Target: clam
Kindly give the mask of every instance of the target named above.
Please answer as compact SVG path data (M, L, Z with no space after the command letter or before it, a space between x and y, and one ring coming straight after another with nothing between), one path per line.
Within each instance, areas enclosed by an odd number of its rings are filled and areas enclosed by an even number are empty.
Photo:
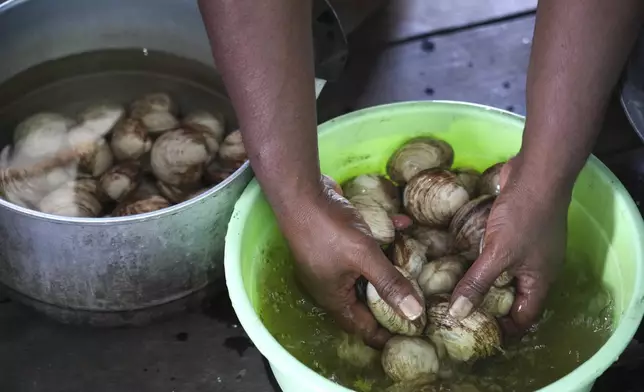
M149 196L151 197L130 202L127 201L118 205L112 213L112 216L127 216L141 214L160 210L171 206L171 203L166 199L161 196Z
M460 208L452 220L449 226L449 231L452 235L454 239L453 246L456 251L463 252L472 262L479 256L479 249L485 230L489 214L495 200L496 196L485 194L470 201Z
M93 177L99 177L109 169L113 165L114 159L112 152L108 144L103 137L97 140L97 146L93 153L82 156L79 162L79 169L84 172Z
M391 247L390 258L394 265L395 265L406 271L413 279L417 279L420 274L423 267L427 262L426 253L426 246L409 235L398 232Z
M193 186L200 182L201 177L210 158L206 142L201 133L193 130L185 129L177 129L163 133L155 142L151 151L151 164L152 170L156 178L167 184L180 187Z
M110 144L114 155L118 161L135 160L140 158L150 150L152 146L152 142L147 130L140 121L133 119L127 119L116 126L113 132Z
M485 296L484 295L483 301L480 307L485 312L494 317L502 317L509 314L515 299L515 291L513 287L508 287L498 288L493 285Z
M91 106L82 111L78 116L79 123L93 132L96 137L105 137L112 131L116 124L120 122L125 116L125 108L121 105L114 103L100 103Z
M427 247L426 254L428 260L439 258L448 254L452 246L453 239L450 233L444 230L436 229L420 226L414 226L411 230L411 235L422 243Z
M69 182L48 194L39 202L39 210L46 213L63 216L74 217L98 217L102 210L101 200L102 198L98 184L95 179L80 179Z
M446 294L451 292L459 281L464 275L469 263L467 259L461 255L443 256L424 265L417 279L420 287L426 297L436 294Z
M437 374L440 368L440 362L434 345L430 342L422 338L417 337L399 336L394 336L388 340L383 349L381 359L383 369L389 378L396 382L419 380L428 376Z
M130 115L132 119L139 120L143 124L150 133L156 134L171 130L179 127L179 122L175 116L176 109L176 105L170 96L164 93L153 93L144 96L132 103Z
M186 127L191 128L212 136L214 142L218 145L223 141L225 130L225 118L221 113L217 112L215 113L202 110L197 110L187 114L183 120L183 123Z
M218 160L212 160L207 166L204 173L204 181L208 184L212 185L216 185L223 181L234 173L244 162L222 162Z
M445 169L429 169L420 172L409 181L404 189L403 200L405 208L410 215L421 225L443 227L447 226L459 209L469 201L469 194L455 174Z
M501 330L495 318L478 309L473 310L469 316L459 321L449 315L449 296L440 295L428 300L427 314L428 318L428 327L426 333L435 344L443 346L450 358L457 362L468 362L494 355L501 348Z
M500 172L505 162L500 162L491 166L484 171L481 175L479 182L479 194L483 195L485 194L494 195L498 195L500 192Z
M225 162L233 162L241 164L247 160L247 154L243 143L242 134L240 130L236 130L227 135L224 139L219 149L218 155L221 160Z
M156 185L160 192L164 197L174 203L180 203L184 201L188 200L199 195L208 189L200 186L195 188L182 189L162 182L158 180Z
M114 166L100 177L100 185L103 192L111 199L115 201L122 201L133 191L138 187L142 177L141 164L137 161L125 161Z
M407 142L396 151L389 159L387 165L387 174L393 181L400 185L404 184L421 171L433 168L442 168L447 169L451 167L454 157L454 152L451 146L447 143L441 140L428 137L418 137Z
M464 186L470 195L470 198L473 198L477 196L478 186L479 180L481 176L479 172L474 169L470 168L458 168L453 170L453 171Z
M13 135L14 145L14 155L13 159L15 164L29 163L45 158L51 157L66 146L67 140L66 135L69 130L74 124L72 120L58 113L47 112L43 112L32 115L21 122L16 128Z
M500 288L507 286L513 281L513 277L509 272L505 271L504 271L497 278L493 283L495 287Z
M372 284L368 282L366 292L367 304L375 319L386 329L395 334L410 336L417 336L422 334L425 328L427 320L425 312L418 318L412 321L399 314L382 299ZM415 280L405 271L399 267L395 267L403 276L409 280L420 298L423 297L422 291Z
M377 363L380 356L380 352L366 345L361 338L355 335L342 332L342 340L337 348L337 354L340 359L348 364L348 365L360 368L364 368Z
M358 211L371 231L372 236L376 241L382 245L389 244L393 242L395 235L395 229L392 221L384 208L370 197L364 194L359 194L348 200Z
M388 214L396 214L400 209L401 203L398 188L389 180L382 176L370 174L360 175L344 183L342 187L344 195L348 200L357 195L368 195L384 208Z

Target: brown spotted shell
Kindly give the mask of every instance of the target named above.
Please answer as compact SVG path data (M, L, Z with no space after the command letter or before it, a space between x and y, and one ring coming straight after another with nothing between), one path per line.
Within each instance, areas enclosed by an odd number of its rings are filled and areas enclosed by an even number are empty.
M161 196L151 196L147 198L138 200L128 203L123 203L116 207L111 216L129 216L151 212L163 209L171 206L171 203L166 199Z
M387 164L387 173L394 182L400 185L404 184L421 171L434 168L443 168L447 169L451 167L454 157L454 152L451 146L444 141L428 137L418 137L407 142L396 151L390 158Z
M73 217L98 217L102 210L100 190L98 186L98 182L94 179L85 178L71 181L55 190L44 197L39 204L39 211L55 215Z
M425 376L438 373L440 368L440 362L434 345L430 342L422 338L417 337L399 336L394 336L388 340L383 349L381 357L381 361L383 369L389 378L395 382L410 381L416 380Z
M459 321L449 315L449 296L438 296L435 301L428 300L427 314L428 318L428 327L426 333L435 344L442 345L451 359L458 362L468 362L494 355L501 347L502 338L500 326L493 317L484 312L477 309L473 310L469 316Z
M426 255L428 260L436 259L447 255L451 249L453 240L452 236L448 231L420 226L413 226L410 230L411 235L422 243L427 247Z
M423 225L441 227L446 227L459 209L469 201L469 194L455 174L445 169L429 169L420 172L409 181L404 189L403 198L404 207L414 220Z
M244 163L247 159L247 154L243 143L242 134L240 130L236 130L227 135L224 139L220 146L218 154L219 158L223 161L233 162L237 162Z
M156 185L162 195L172 202L175 203L180 203L195 197L208 190L209 189L201 187L194 189L183 189L175 187L171 185L166 184L160 181L157 181Z
M424 265L417 279L418 283L426 297L437 294L447 294L452 292L458 282L464 275L469 263L467 259L461 255L450 255L431 261Z
M96 144L96 148L93 153L82 156L79 162L79 169L83 172L93 177L99 177L109 169L114 164L114 158L112 152L107 142L103 138L99 138Z
M132 119L128 119L118 124L115 128L111 140L111 147L116 160L120 161L135 160L140 158L150 150L152 146L152 142L147 130L138 120Z
M391 219L384 208L369 196L365 194L359 194L348 200L356 209L360 214L370 230L373 238L382 245L389 244L393 242L395 235L395 228Z
M454 239L453 245L456 252L462 252L472 261L478 257L480 244L484 234L489 214L495 200L496 196L490 195L482 195L469 202L459 209L449 225L449 231L452 235Z
M151 164L152 170L156 178L167 184L181 187L188 186L193 186L199 182L204 171L205 166L210 159L209 153L205 139L200 132L186 129L179 129L163 133L155 142L151 151Z
M139 186L142 176L141 164L137 161L125 161L114 166L100 177L100 185L103 192L111 199L115 201L122 201L133 191Z
M374 317L381 325L392 333L401 335L412 336L418 336L422 334L425 328L427 319L425 311L418 319L412 321L400 315L380 297L374 286L369 282L366 289L366 302ZM409 280L420 298L423 297L422 291L415 280L405 271L399 267L395 267L403 276Z
M453 170L453 171L464 186L470 195L470 198L473 198L477 196L478 188L478 184L481 177L480 173L474 169L470 168L458 168Z
M385 177L373 174L367 174L358 176L345 182L342 187L344 196L349 199L357 195L367 195L379 204L386 210L388 214L395 214L399 212L401 205L400 194L397 187Z
M500 162L491 166L484 171L481 175L479 182L479 194L498 195L500 192L500 172L505 162Z
M413 279L417 279L423 267L427 263L426 250L426 246L411 236L400 232L397 232L394 241L390 249L390 258L393 264L408 272Z

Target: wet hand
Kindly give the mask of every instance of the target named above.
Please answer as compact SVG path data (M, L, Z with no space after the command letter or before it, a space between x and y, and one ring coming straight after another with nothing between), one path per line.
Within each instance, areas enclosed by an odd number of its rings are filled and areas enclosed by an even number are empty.
M379 325L365 304L356 297L355 282L362 276L372 283L382 298L402 315L412 320L418 318L423 311L420 301L409 282L396 270L373 238L368 227L356 209L341 195L341 189L331 180L325 177L322 182L320 196L305 208L300 208L301 214L299 219L284 220L282 226L296 260L296 272L301 283L318 304L327 310L339 325L346 331L361 336L367 344L380 349L390 336L389 332ZM396 226L403 227L407 224L404 217L393 217Z
M483 241L482 252L458 284L452 295L450 312L454 317L461 318L466 317L473 309L481 304L483 298L499 275L505 271L515 278L516 296L509 316L500 320L507 334L519 334L524 332L536 322L540 316L548 290L556 276L565 256L567 213L571 195L567 192L544 192L526 168L521 168L516 158L506 163L501 172L501 191L494 204L489 216Z

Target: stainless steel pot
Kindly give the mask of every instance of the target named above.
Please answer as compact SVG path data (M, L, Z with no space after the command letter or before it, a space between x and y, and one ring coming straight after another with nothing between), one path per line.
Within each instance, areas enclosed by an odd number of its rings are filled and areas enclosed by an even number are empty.
M158 212L120 218L88 219L58 217L27 210L0 199L0 282L11 296L61 321L105 326L138 325L182 310L198 302L210 288L224 290L222 261L225 234L234 204L253 175L247 163L225 181L199 197ZM224 102L224 88L215 71L206 35L195 0L120 0L100 1L74 0L8 0L0 3L0 107L0 129L10 129L17 120L28 112L47 108L60 99L91 97L95 88L79 88L61 92L46 100L24 99L26 94L64 74L91 75L106 68L118 71L137 62L126 58L115 65L106 57L88 57L72 69L57 60L93 51L135 49L143 56L158 51L186 60L165 67L165 71L184 77L198 95L203 91ZM316 57L319 71L332 76L344 65L346 42L340 24L327 17L336 15L318 4L316 13L328 12L323 24L316 24ZM101 80L101 93L123 98L130 94L157 86L146 85L146 76L134 78L130 76L132 86ZM316 79L316 90L318 95L325 81ZM10 138L10 131L1 134L5 142ZM155 63L155 71L164 66Z

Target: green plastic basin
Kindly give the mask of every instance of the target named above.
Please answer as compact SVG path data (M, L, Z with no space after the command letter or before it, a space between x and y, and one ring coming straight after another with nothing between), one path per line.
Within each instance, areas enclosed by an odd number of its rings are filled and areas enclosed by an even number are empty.
M519 150L524 122L522 117L484 106L453 102L424 101L390 104L352 113L322 124L319 129L319 143L322 171L340 182L362 173L384 172L387 159L403 142L414 136L433 135L450 143L456 151L455 166L467 165L482 170L492 164L509 158ZM540 391L589 391L595 381L621 354L635 333L644 313L644 259L643 255L644 227L641 217L632 199L617 178L595 157L591 156L577 181L569 214L568 249L597 273L612 292L615 302L615 332L597 353L571 373ZM225 256L225 275L231 301L242 326L261 353L267 358L281 387L285 392L318 391L349 391L320 376L290 355L272 336L260 320L256 311L261 293L256 292L256 279L271 239L279 235L274 216L257 183L254 179L248 186L237 203L227 232Z

